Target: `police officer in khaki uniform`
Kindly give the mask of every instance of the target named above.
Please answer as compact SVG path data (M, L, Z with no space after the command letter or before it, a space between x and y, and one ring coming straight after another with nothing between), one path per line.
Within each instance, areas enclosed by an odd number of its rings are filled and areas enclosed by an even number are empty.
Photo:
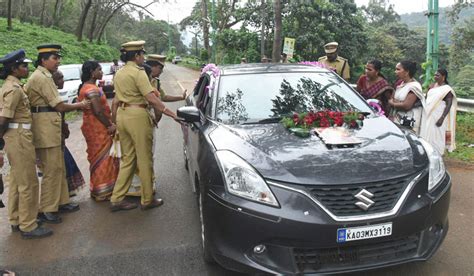
M62 221L56 212L73 212L79 210L79 205L69 202L69 194L67 184L62 145L62 123L61 112L66 112L90 107L90 103L83 102L72 104L63 103L60 98L57 88L52 78L52 74L57 70L60 63L61 53L60 55L61 46L54 44L37 46L38 52L38 58L35 64L37 68L30 77L26 85L27 94L30 100L32 116L33 120L32 129L36 151L43 173L43 178L41 182L40 211L39 218L44 222L56 224Z
M21 231L22 237L26 239L37 238L41 238L52 235L54 231L39 226L36 220L38 212L38 200L39 186L36 171L36 166L35 149L33 143L33 135L31 131L32 116L31 115L29 101L21 84L19 79L28 77L28 63L31 60L26 59L24 50L19 50L8 54L0 60L4 66L0 78L5 80L0 93L0 139L4 139L6 143L6 150L11 167L9 183L9 196L8 205L9 221L13 232Z
M119 105L116 115L117 130L120 136L121 152L121 158L119 174L111 198L111 211L129 210L136 208L136 204L124 200L126 194L129 190L134 173L138 170L138 174L142 184L141 195L141 208L144 210L153 208L163 205L163 199L153 199L153 167L152 152L153 124L146 109L148 103L152 106L156 116L162 113L175 119L177 118L173 112L164 106L160 99L153 93L155 89L151 86L150 81L144 70L141 66L144 62L144 47L145 41L132 41L122 45L121 54L121 60L127 63L116 74L114 80L115 92L116 92L114 101Z
M167 95L161 85L159 77L162 73L165 65L166 56L153 54L147 56L146 64L150 66L152 70L152 78L151 82L152 86L158 90L160 94L161 101L166 102L174 102L184 100L186 96L186 89L181 96L177 96Z
M347 81L350 79L350 67L348 62L345 58L338 56L338 42L331 42L324 45L324 49L327 56L320 57L318 61L325 64L336 72L340 76Z

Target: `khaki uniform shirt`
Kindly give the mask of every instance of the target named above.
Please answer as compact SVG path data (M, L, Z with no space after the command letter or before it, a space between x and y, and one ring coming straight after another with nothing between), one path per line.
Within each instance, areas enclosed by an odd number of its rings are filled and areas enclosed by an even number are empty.
M132 104L147 104L145 96L154 90L146 73L144 69L133 62L129 62L116 73L114 81L115 92L118 100L125 103Z
M0 116L12 119L12 123L20 123L31 124L32 120L29 101L22 87L19 79L15 77L10 75L6 79L0 91L0 110L1 108Z
M45 107L46 106L55 107L62 102L51 74L47 69L41 66L39 66L33 73L25 86L30 103L32 107L41 106ZM41 112L39 113L32 113L33 120L32 129L34 141L33 142L36 148L47 148L61 146L61 130L62 123L61 114L58 112Z
M151 83L152 87L158 89L158 91L160 92L160 96L162 100L163 98L166 94L165 92L159 83L160 82L159 78L152 78Z
M329 67L334 70L335 68L336 73L344 79L347 80L350 78L350 67L348 62L347 59L343 58L339 56L332 62L330 62L327 58L327 56L322 56L324 57L320 57L318 61L323 63L327 65Z

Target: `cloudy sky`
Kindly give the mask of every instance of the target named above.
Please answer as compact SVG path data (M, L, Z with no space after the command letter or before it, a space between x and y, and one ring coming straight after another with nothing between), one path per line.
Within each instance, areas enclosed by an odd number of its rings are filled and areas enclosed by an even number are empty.
M151 5L149 9L155 16L156 19L168 21L168 15L170 23L179 23L180 21L191 13L192 9L197 1L195 0L167 0L169 1L158 0L155 4ZM389 2L395 6L395 11L400 14L423 11L427 10L428 0L389 0ZM439 7L445 7L454 4L455 0L439 0ZM370 0L354 0L358 6L366 5ZM134 2L142 4L152 0L134 0Z

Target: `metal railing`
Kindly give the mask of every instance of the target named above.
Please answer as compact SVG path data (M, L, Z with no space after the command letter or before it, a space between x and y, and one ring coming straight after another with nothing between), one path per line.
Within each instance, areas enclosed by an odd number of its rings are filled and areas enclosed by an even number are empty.
M468 99L458 98L458 108L457 110L462 112L466 112L473 113L474 111L474 100L472 99Z

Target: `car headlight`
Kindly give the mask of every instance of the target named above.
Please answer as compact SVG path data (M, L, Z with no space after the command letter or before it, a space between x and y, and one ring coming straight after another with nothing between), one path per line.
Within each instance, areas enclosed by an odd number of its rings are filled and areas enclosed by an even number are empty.
M261 176L244 160L235 154L229 151L217 151L216 154L223 172L227 189L231 194L258 202L278 207L280 207L275 197L269 187Z
M430 145L426 140L420 139L421 142L428 156L429 160L429 171L428 192L432 191L440 182L443 178L446 172L444 163L441 154Z

